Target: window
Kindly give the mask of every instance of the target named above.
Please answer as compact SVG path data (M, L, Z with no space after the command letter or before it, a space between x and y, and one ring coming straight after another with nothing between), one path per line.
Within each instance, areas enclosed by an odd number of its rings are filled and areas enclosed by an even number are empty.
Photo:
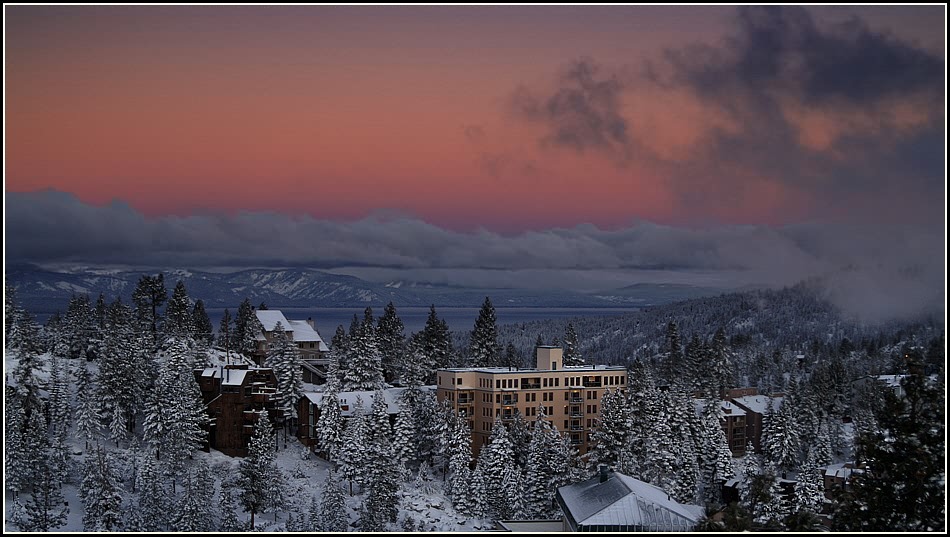
M569 400L569 392L565 391L564 394L564 399L565 401Z
M559 387L559 380L560 380L559 378L555 378L554 380L555 382L555 386L558 387Z
M557 363L556 361L552 361L551 364L551 370L556 370L557 368Z
M548 378L544 378L543 381L543 387L547 387L548 385Z
M457 378L457 382L456 383L457 385L461 385L462 383L462 378Z
M500 389L501 387L501 380L496 380L496 389Z

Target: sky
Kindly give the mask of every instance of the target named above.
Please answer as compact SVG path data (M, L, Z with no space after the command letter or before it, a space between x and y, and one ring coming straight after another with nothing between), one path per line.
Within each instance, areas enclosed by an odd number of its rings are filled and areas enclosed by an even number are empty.
M607 271L742 271L729 284L781 284L819 273L874 265L901 274L928 274L945 289L945 6L693 6L252 6L6 6L5 15L5 250L7 261L201 265L205 266L306 265L386 279L406 270L429 279L453 270L517 273L524 270Z

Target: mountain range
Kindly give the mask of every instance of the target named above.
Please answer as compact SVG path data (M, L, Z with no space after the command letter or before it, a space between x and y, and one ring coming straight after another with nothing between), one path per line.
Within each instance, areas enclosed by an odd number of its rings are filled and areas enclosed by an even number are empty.
M488 296L496 307L572 307L576 308L641 307L722 293L722 289L676 284L637 284L617 289L588 293L554 289L480 288L399 280L381 283L367 281L356 277L303 268L251 269L225 273L172 269L162 271L170 294L178 280L182 280L191 298L203 300L207 308L234 308L247 297L255 305L263 303L273 307L380 307L391 301L399 307L427 306L431 304L443 307L479 307ZM5 284L16 288L17 300L32 313L48 313L65 310L71 294L88 294L93 301L102 292L108 302L119 296L127 302L142 275L155 275L157 271L107 269L88 267L52 270L29 264L18 264L5 267Z

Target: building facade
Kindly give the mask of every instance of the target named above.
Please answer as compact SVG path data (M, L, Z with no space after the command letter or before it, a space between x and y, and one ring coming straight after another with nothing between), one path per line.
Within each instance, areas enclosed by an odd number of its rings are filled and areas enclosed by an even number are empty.
M510 422L519 414L532 423L537 416L539 407L544 407L544 412L560 432L569 435L572 444L583 454L593 447L591 435L597 428L600 415L600 400L606 390L626 391L627 371L623 366L563 366L562 348L545 346L537 348L536 369L519 369L503 367L467 368L450 368L437 370L437 397L439 401L446 401L467 420L472 436L473 449L476 453L488 442L496 416L505 422Z
M302 360L302 374L304 382L318 384L325 382L326 354L330 350L315 327L312 317L305 320L288 320L280 310L256 310L256 315L261 324L263 331L256 336L257 345L255 350L254 357L258 364L264 365L269 350L272 346L276 335L276 325L280 323L287 338L294 342Z
M276 400L277 380L271 368L261 368L243 364L199 369L194 372L208 413L211 418L209 429L209 446L231 456L246 456L248 443L253 435L255 425L263 413L267 413L271 423L276 424L282 420L282 412L278 409Z

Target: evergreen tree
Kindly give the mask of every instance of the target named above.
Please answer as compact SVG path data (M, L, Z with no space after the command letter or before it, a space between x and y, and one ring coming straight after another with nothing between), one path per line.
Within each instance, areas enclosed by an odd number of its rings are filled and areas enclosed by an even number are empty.
M563 346L563 366L576 366L583 365L584 361L580 352L578 342L577 336L573 322L569 322L565 332Z
M78 377L77 394L76 425L76 436L85 440L85 445L88 450L91 439L97 441L100 436L103 425L99 404L96 394L97 390L84 360L80 364Z
M367 319L355 327L355 331L349 335L347 360L344 376L344 385L347 391L372 391L382 388L384 384L381 359L374 327L371 321L372 317L371 309L367 308Z
M27 344L23 344L16 350L18 361L13 371L14 385L7 384L5 388L4 427L4 478L6 488L16 494L35 481L36 473L43 455L43 449L48 445L47 428L45 421L45 408L39 396L39 383L35 374L39 367L37 357Z
M339 464L340 452L343 440L343 430L344 424L337 391L329 383L320 404L320 414L317 424L317 437L321 448L326 454L327 460Z
M233 350L249 356L256 350L256 337L263 332L263 328L254 311L249 299L245 298L238 308L235 320L235 324L233 340Z
M171 298L168 303L165 314L164 333L166 336L191 337L195 332L192 314L191 300L188 295L183 281L179 280L175 287Z
M429 314L423 330L423 343L422 347L423 353L429 359L427 370L431 372L431 378L434 378L436 369L449 367L452 360L453 350L451 337L446 321L438 317L435 307L431 304Z
M481 485L481 517L504 520L512 517L514 510L511 500L514 494L511 488L513 484L513 475L517 470L514 463L514 456L509 435L506 429L500 420L496 418L490 439L490 443L482 447L478 460L476 472L480 479Z
M88 295L73 295L70 300L65 317L64 335L68 346L68 357L85 359L89 356L92 344L98 334L98 327L95 322L95 314L90 306ZM9 345L14 348L18 347L17 338L13 338ZM18 322L22 323L22 313Z
M206 463L202 461L195 465L193 471L189 472L185 479L183 496L180 498L172 524L176 531L193 532L201 532L206 533L213 530L211 502L214 486L214 482L210 468Z
M823 505L825 501L823 479L822 474L816 463L816 458L814 452L810 449L807 457L799 472L795 488L794 507L800 511L807 511L814 514L820 513Z
M799 446L799 431L795 415L793 411L793 405L783 403L782 408L772 414L766 430L763 434L767 459L770 464L785 476L787 471L797 466L797 461Z
M331 470L328 474L324 485L320 507L320 513L317 531L336 533L348 531L348 519L346 511L344 493L337 480L337 476Z
M218 525L219 531L230 532L239 531L243 528L236 514L236 507L232 488L222 483L220 488L218 508L220 515L220 520Z
M110 456L103 452L101 448L97 446L96 451L88 454L84 464L82 481L79 492L82 501L84 505L83 524L85 531L122 531L122 504L121 489L117 476L113 473L115 465Z
M494 367L500 365L497 331L497 325L494 308L489 298L487 296L480 311L470 338L470 347L471 363L473 367Z
M284 478L276 463L276 446L274 432L266 412L262 412L255 426L254 434L248 447L248 454L239 465L238 485L241 489L239 500L243 508L251 514L250 524L253 528L256 513L266 512L271 509L280 507L283 495Z
M601 412L598 429L592 434L595 445L591 458L592 464L596 466L602 464L614 468L618 467L624 448L627 444L630 418L626 400L619 391L606 389L603 394L601 401Z
M519 368L523 367L523 360L521 355L518 350L512 342L510 342L505 346L504 366L511 368Z
M25 506L23 511L25 515L23 521L20 525L20 530L38 532L49 532L66 524L69 510L61 491L62 482L58 477L58 473L49 460L42 460L37 473L37 480L33 485L30 500Z
M223 313L219 326L216 344L219 348L225 349L228 359L230 359L230 353L234 347L232 339L234 330L231 316L229 310L226 308Z
M729 348L725 335L724 329L721 326L716 332L713 338L710 357L712 362L711 378L714 382L714 387L717 391L718 395L722 396L731 385L735 374L735 367L732 358L732 354Z
M671 320L667 325L666 342L665 369L670 383L681 383L688 373L685 369L685 365L676 322Z
M348 343L346 333L342 325L339 325L336 330L331 342L326 373L326 382L325 391L330 391L339 392L342 384L342 372L344 368L345 359L348 354Z
M135 493L133 505L128 526L129 531L143 532L164 530L167 526L170 503L170 499L164 486L154 458L151 453L146 452L141 458L138 467L137 489Z
M302 366L299 352L293 342L287 335L282 324L279 320L274 329L274 339L268 352L266 365L272 367L278 382L277 399L286 416L293 418L297 418L297 402L303 394Z
M213 326L205 308L203 301L199 299L195 302L192 312L192 325L194 329L193 336L196 341L203 342L209 345L213 342Z
M405 348L404 324L398 316L395 307L391 301L384 310L383 316L379 318L377 329L377 338L385 381L392 382L396 377L401 375L405 366L404 362Z
M449 460L449 470L451 477L448 492L454 507L460 513L467 516L473 515L474 505L469 483L471 476L470 466L471 462L471 432L468 428L466 422L454 411L449 411L448 418L449 440L447 449Z
M132 300L135 305L136 316L142 328L147 328L152 335L152 345L158 344L158 327L160 320L158 309L168 298L167 290L165 286L163 273L160 273L153 277L144 274L140 279L132 296Z
M360 485L364 484L365 470L368 460L366 450L368 439L368 426L362 401L359 397L357 397L352 416L347 420L342 445L339 452L339 468L343 477L350 482L350 494L352 495L352 485L355 480Z
M857 459L866 463L865 472L854 474L850 491L843 494L834 519L836 528L854 531L910 531L919 532L946 529L945 462L945 388L942 381L934 381L914 372L900 382L905 395L901 398L888 389L885 394L885 404L876 417L879 427L875 430L861 432L856 440ZM919 370L918 356L912 354L912 371Z
M415 431L414 410L411 405L405 398L401 398L399 405L399 413L396 419L393 432L393 442L394 462L398 465L400 472L404 475L408 475L409 467L417 458L415 438Z

